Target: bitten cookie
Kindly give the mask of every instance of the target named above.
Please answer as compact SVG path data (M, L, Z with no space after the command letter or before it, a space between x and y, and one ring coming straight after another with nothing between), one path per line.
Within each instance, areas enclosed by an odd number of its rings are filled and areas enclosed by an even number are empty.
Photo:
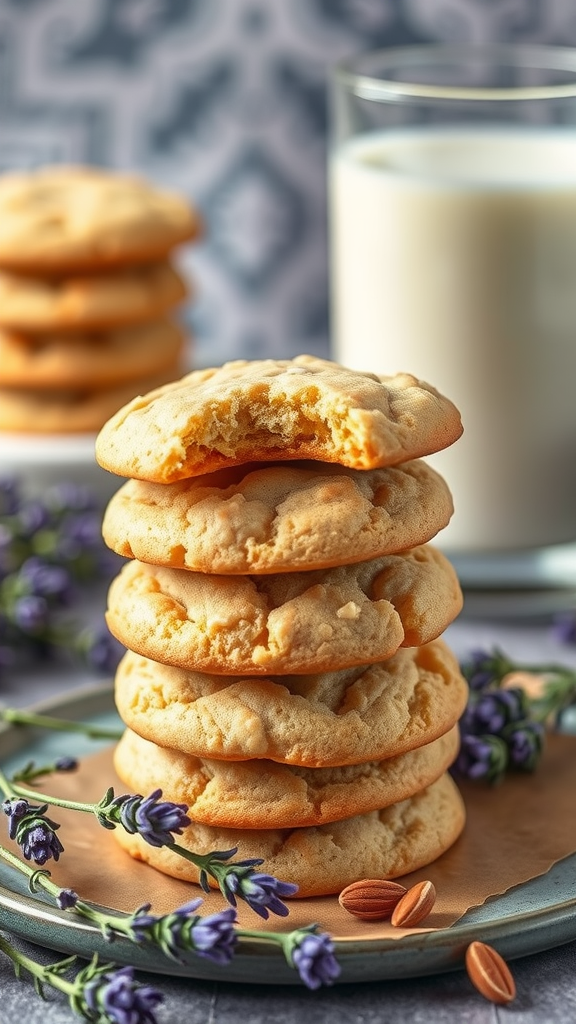
M134 560L126 564L110 586L106 619L111 632L130 650L164 663L209 672L226 674L311 673L388 659L400 646L422 645L440 635L462 608L462 595L455 572L441 552L427 544L410 551L352 565L308 572L252 576L219 576L151 565Z
M468 690L456 657L441 639L422 647L399 650L392 658L375 665L312 675L261 678L216 676L170 667L128 652L118 667L115 682L115 700L121 718L134 732L155 743L203 758L233 760L266 759L282 763L312 767L330 767L385 759L419 747L446 733L456 724L466 705Z
M329 361L303 355L290 360L235 361L218 368L195 371L161 389L129 403L106 423L97 440L96 457L102 467L120 475L164 484L231 466L252 461L311 459L336 463L358 469L369 469L402 463L437 451L453 443L463 431L456 407L429 385L408 374L379 378L371 374L349 370Z
M172 248L198 235L201 229L200 215L183 196L161 189L138 177L96 167L55 165L26 172L9 173L0 177L0 268L16 271L57 274L152 262L164 258Z
M457 755L459 744L459 730L457 726L445 735L422 747L386 760L333 768L305 768L283 765L270 761L252 761L232 762L196 758L173 749L162 748L127 730L114 751L114 765L118 776L131 792L146 794L159 787L171 801L188 804L190 818L196 822L218 827L248 829L286 828L319 825L379 809L404 800L427 787L448 769Z
M134 379L151 378L168 369L172 374L184 352L185 339L182 330L170 321L166 319L158 321L100 332L31 334L25 335L0 329L0 387L43 390L82 389L93 391L119 386Z
M155 564L219 574L286 572L352 563L403 550L428 541L449 522L453 509L450 491L442 478L426 463L420 460L378 470L358 471L319 462L258 464L234 467L169 485L130 480L117 490L105 511L102 529L105 543L120 555Z
M189 290L180 274L166 261L136 267L118 268L110 272L80 276L38 278L0 271L0 327L16 331L45 333L51 331L103 330L157 319L184 299Z
M180 845L199 854L238 847L238 859L263 858L259 870L299 886L296 897L317 896L340 892L346 885L363 878L396 878L432 863L456 841L465 824L465 808L458 789L449 775L443 775L437 782L411 798L383 809L318 827L258 831L216 828L194 823L177 839ZM154 848L140 837L117 828L113 834L121 846L134 858L145 862L167 874L186 881L198 882L198 869L187 860L166 847Z

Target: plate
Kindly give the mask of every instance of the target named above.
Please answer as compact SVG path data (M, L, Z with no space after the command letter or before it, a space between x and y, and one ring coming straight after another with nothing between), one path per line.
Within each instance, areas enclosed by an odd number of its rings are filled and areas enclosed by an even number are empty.
M341 982L358 982L413 977L461 968L467 943L478 939L492 944L508 959L534 953L576 939L576 853L555 864L547 873L486 902L482 907L474 908L451 927L394 939L337 939L335 952L342 969ZM190 954L185 963L175 963L163 957L159 951L140 947L118 937L110 947L97 928L84 920L50 905L40 894L29 894L25 877L0 860L0 912L4 929L50 949L90 958L95 951L103 958L159 974L257 984L300 984L297 974L287 966L280 950L264 940L239 938L237 952L231 964L223 968ZM79 734L49 732L0 723L0 741L3 769L7 771L31 758L39 763L66 753L81 757L104 746L106 741L91 741ZM77 721L88 721L122 727L113 706L112 687L104 684L81 689L34 706L33 710Z

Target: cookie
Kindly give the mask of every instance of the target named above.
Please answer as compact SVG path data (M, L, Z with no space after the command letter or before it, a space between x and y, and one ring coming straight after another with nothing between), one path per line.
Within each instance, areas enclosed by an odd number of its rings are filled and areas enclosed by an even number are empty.
M156 661L198 671L228 674L310 673L375 662L390 657L399 647L423 645L441 634L462 609L462 595L455 572L443 554L428 544L403 553L346 566L308 572L261 575L220 576L152 565L135 560L126 563L109 588L106 618L110 630L127 648Z
M318 462L258 464L239 466L171 484L157 484L132 479L118 489L106 509L102 527L105 543L120 555L156 564L216 574L266 573L313 569L366 560L388 553L401 551L428 541L449 522L453 509L451 494L444 480L421 459L394 467L363 471Z
M291 360L234 361L219 368L192 371L180 380L129 403L106 423L97 440L96 455L101 467L122 476L166 484L244 462L307 459L336 463L358 469L372 469L402 463L437 451L453 443L463 431L456 407L429 385L408 374L380 378L372 374L350 370L328 361L304 355Z
M96 433L102 425L130 396L147 390L154 380L171 378L178 372L179 359L173 367L169 367L161 374L155 374L153 378L137 378L122 385L104 390L87 390L83 391L0 388L0 430L8 433L45 434Z
M157 319L184 299L189 291L182 277L167 261L134 267L120 268L108 273L78 276L47 278L30 277L5 271L0 273L0 327L15 331L43 333L53 331L103 330Z
M286 828L319 825L379 809L407 798L427 787L450 767L457 755L459 744L459 730L457 726L445 735L422 747L382 761L330 768L306 768L255 760L232 762L196 758L173 749L162 748L127 729L114 751L115 772L131 792L146 794L159 787L175 802L188 804L191 820L212 826L243 829Z
M138 378L151 377L167 369L174 371L184 353L185 335L175 323L166 319L107 331L76 333L23 334L0 329L0 388L42 389L59 390L63 389L95 391L120 385Z
M50 274L80 273L86 270L100 270L108 267L146 263L163 259L176 246L197 236L202 228L199 215L184 196L159 188L139 177L97 167L54 165L26 172L7 173L0 178L0 268L27 273Z
M364 878L397 878L432 863L456 841L465 824L465 808L458 789L449 775L445 774L428 788L406 800L383 809L317 827L259 830L224 829L193 823L178 838L178 844L199 854L238 847L237 859L263 858L258 870L299 886L296 897L318 896L338 893L348 884ZM168 875L190 882L198 882L198 868L168 847L154 848L139 837L118 828L112 833L122 848L136 859L147 863Z
M307 676L229 677L203 674L159 664L129 652L123 657L115 677L115 700L121 718L134 732L155 743L203 758L238 761L260 759L308 767L330 767L386 759L419 747L450 731L465 709L468 690L456 659L444 641L439 639L419 648L402 649L386 661L375 665Z

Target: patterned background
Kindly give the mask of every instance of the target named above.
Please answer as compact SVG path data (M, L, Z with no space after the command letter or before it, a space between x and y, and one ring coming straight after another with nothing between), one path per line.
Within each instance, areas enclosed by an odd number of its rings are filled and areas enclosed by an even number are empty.
M434 40L535 41L576 46L576 3L572 0L139 0L0 0L0 170L58 161L85 161L141 171L152 179L186 192L202 210L209 228L205 242L181 255L185 272L196 284L196 296L185 314L197 336L192 359L196 365L211 365L233 357L289 356L301 351L329 354L325 194L326 124L326 80L328 66L341 57L376 47Z

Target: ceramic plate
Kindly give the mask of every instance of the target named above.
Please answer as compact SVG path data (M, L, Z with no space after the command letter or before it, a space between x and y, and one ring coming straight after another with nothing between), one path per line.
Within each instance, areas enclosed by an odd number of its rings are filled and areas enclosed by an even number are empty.
M556 864L547 874L521 885L469 912L451 927L394 940L378 939L336 940L336 954L342 968L341 982L363 982L429 974L461 967L466 945L476 938L494 945L508 959L540 951L576 939L576 854ZM54 950L89 957L96 951L105 959L161 974L261 984L300 984L296 973L287 966L279 949L263 941L239 939L237 955L228 967L219 967L192 955L186 963L177 964L165 958L156 950L139 947L123 939L115 939L112 949L95 926L49 905L42 896L29 894L25 877L0 861L0 916L2 926L13 933ZM10 772L12 763L20 765L29 758L41 764L51 757L67 753L81 757L103 745L79 735L36 730L0 724L1 766ZM110 685L77 690L69 695L34 706L35 710L65 718L121 727L113 707Z

